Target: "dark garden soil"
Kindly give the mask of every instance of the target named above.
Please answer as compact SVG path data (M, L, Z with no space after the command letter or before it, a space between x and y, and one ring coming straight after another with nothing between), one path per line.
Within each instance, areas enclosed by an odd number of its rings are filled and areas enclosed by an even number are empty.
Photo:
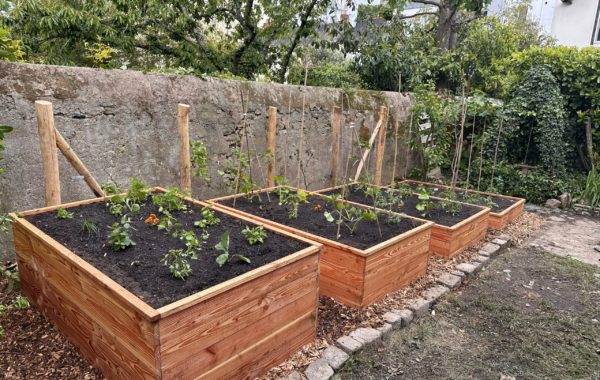
M160 217L157 209L149 199L137 213L129 213L134 230L129 234L136 245L121 251L114 251L106 238L111 230L110 226L121 218L110 214L105 204L101 202L67 209L75 214L72 219L58 219L55 211L25 217L34 225L153 307L159 308L293 253L307 247L306 243L267 231L267 237L263 244L250 245L241 232L247 226L254 227L254 225L215 211L221 223L205 228L209 235L208 239L203 245L197 260L189 260L193 272L191 276L183 280L172 277L169 268L159 261L171 249L185 248L184 242L166 232L145 224L145 219L153 213ZM188 211L180 211L171 213L182 226L175 229L193 230L199 238L204 231L193 226L194 221L202 219L199 206L188 204ZM221 253L213 248L227 230L230 234L230 261L220 268L214 259ZM80 229L82 219L92 220L99 229L98 235L90 235ZM249 258L251 263L247 264L232 256L240 254Z
M270 201L263 192L260 198L256 197L250 200L244 196L238 197L234 207L232 198L219 202L224 205L285 225L301 230L360 249L366 249L406 232L422 224L421 222L405 218L396 223L389 224L386 216L379 215L379 224L375 221L361 220L353 235L347 227L342 226L340 230L341 237L337 240L337 223L326 221L324 211L330 211L335 207L330 202L315 196L309 196L307 202L300 204L297 218L289 218L287 206L279 206L278 198L274 193L270 193Z
M462 205L460 211L454 214L448 212L440 206L440 200L430 199L437 206L430 210L427 215L423 215L423 213L415 208L419 202L418 195L411 195L403 198L403 207L394 206L393 211L400 212L415 217L433 221L438 224L450 227L480 212L482 208L468 205ZM372 197L367 196L364 191L351 185L350 190L346 196L347 200L361 204L372 205L373 201ZM322 194L329 195L341 193L341 189L326 191ZM382 190L382 194L385 194L385 190Z
M469 198L467 193L462 189L455 189L454 193L459 201L476 205L490 208L493 213L500 213L515 204L515 200L507 198L490 195L489 196L475 193L470 193L475 196L479 195L485 198L489 198L496 205L489 205L482 199L478 197L480 199ZM434 184L429 184L425 185L421 185L433 191L433 196L443 197L443 193L451 190L444 187L437 186ZM415 184L407 184L415 191L419 185Z

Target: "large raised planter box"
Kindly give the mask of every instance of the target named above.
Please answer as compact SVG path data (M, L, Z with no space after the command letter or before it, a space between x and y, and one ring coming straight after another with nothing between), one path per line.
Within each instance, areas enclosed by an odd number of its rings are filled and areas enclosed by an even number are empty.
M489 227L496 230L500 230L520 216L524 212L525 199L521 198L497 194L459 188L454 189L461 201L466 203L475 204L466 200L461 196L465 192L480 195L484 197L490 197L492 201L495 201L498 205L491 207L489 219ZM406 180L399 183L414 186L425 186L431 189L440 189L440 191L446 191L451 190L450 186L441 185L432 183L412 180Z
M287 218L272 218L260 216L259 209L262 205L256 200L249 204L243 193L209 200L216 208L233 212L252 219L259 223L264 223L323 244L320 259L320 291L322 295L329 296L340 302L356 307L363 308L408 285L426 272L429 258L429 242L433 223L405 216L405 220L410 222L412 226L408 231L396 234L365 248L358 248L324 236L319 230L328 226L323 225L323 212L315 212L311 221L312 227L311 231L293 227ZM322 201L325 197L311 193L312 197ZM260 193L272 193L274 189L262 189ZM276 197L273 193L269 202L277 202ZM237 207L230 204L235 198L237 202ZM245 204L244 210L240 210L242 204ZM267 201L263 194L263 202ZM254 211L252 205L257 205Z
M54 212L57 206L23 212L13 225L14 238L23 293L108 379L239 379L257 376L315 338L318 297L318 270L320 245L271 226L264 226L271 233L302 241L303 249L226 281L159 308L154 308L80 257L30 223L26 218L36 214ZM67 209L107 201L107 197L60 205ZM216 214L232 216L251 226L257 224L252 220L220 209ZM208 204L187 199L202 208Z
M458 254L481 240L485 237L488 226L490 209L471 205L463 204L463 208L472 208L471 216L450 225L445 225L426 216L423 216L413 208L409 207L396 208L395 211L415 217L436 222L432 227L430 245L431 253L446 258L450 258ZM351 203L366 205L372 202L361 190L349 192L347 198ZM328 194L339 192L348 185L352 187L357 184L350 184L320 190L315 193ZM434 202L440 202L441 198L431 197ZM379 187L383 190L390 189L387 187ZM409 203L410 199L405 198L405 203Z

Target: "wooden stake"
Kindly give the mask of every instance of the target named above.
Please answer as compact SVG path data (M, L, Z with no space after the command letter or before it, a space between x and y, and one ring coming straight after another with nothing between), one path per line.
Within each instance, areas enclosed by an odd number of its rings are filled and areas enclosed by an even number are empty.
M277 111L277 107L270 106L268 109L268 119L267 142L267 149L270 154L269 162L267 168L267 186L272 188L275 184L274 178L275 166L275 159L276 137Z
M187 192L191 191L191 170L190 153L189 130L189 116L190 106L185 104L178 104L178 116L179 114L178 123L180 150L180 186L183 191Z
M378 136L378 141L376 149L375 175L374 181L375 185L381 185L382 169L385 150L385 146L387 125L387 109L385 106L381 106L379 112L379 119L382 120L381 125Z
M59 174L58 160L54 124L52 103L45 101L36 101L35 104L39 137L44 179L45 199L45 205L50 206L61 205L60 179Z
M73 167L83 178L89 187L97 197L101 197L105 196L99 184L92 175L84 164L79 158L75 152L73 151L68 143L55 127L54 131L55 133L56 144L57 146L64 156Z
M493 184L495 173L495 169L497 161L497 156L499 147L499 143L502 131L503 123L503 116L501 113L500 118L499 127L497 139L495 148L494 159L493 163L492 174L490 182L490 188L493 188Z
M334 105L332 113L332 149L331 172L331 179L330 184L332 187L336 187L338 172L338 163L340 148L341 122L342 111L341 107L335 106Z
M354 179L355 182L359 180L362 170L365 164L367 158L370 152L376 137L377 137L380 130L385 120L381 117L382 109L387 108L382 106L380 109L380 118L370 138L368 148L364 152L359 163ZM385 115L385 110L384 113Z
M482 173L483 161L483 152L485 136L486 124L487 119L484 118L483 130L482 130L480 146L480 158L479 169L477 185L477 191L480 191L480 186Z

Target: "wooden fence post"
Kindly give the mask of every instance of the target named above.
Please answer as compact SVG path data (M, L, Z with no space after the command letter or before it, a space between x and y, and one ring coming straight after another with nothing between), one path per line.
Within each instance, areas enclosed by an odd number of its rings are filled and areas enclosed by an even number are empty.
M275 184L274 178L275 170L275 162L276 136L277 114L277 108L272 106L268 107L267 144L267 150L270 155L270 157L267 168L267 186L272 188Z
M179 114L178 122L180 153L180 186L182 190L187 192L191 191L191 170L190 153L189 130L189 116L190 106L185 104L178 104L178 116Z
M378 140L376 148L375 176L374 181L374 185L381 185L382 170L385 147L387 124L387 109L385 106L381 106L379 112L379 120L381 124L381 128L379 130Z
M340 147L341 121L342 109L338 106L334 106L332 113L332 148L331 171L331 179L330 184L332 187L336 186L337 179L338 173L338 163Z
M44 179L45 201L45 206L53 206L61 204L61 197L59 172L57 150L54 124L52 103L45 101L36 101L35 104L42 162Z

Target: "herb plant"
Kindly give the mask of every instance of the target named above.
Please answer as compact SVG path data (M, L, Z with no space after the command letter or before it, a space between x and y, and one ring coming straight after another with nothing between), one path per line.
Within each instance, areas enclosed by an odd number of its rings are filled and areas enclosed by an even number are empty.
M355 207L348 203L342 201L341 196L336 194L326 198L334 205L333 211L325 211L324 215L327 221L331 223L336 223L338 226L337 238L339 239L341 235L338 228L343 225L349 230L350 234L354 234L357 231L359 223L363 220L373 221L377 220L377 213L373 210L363 209Z
M222 177L224 181L234 194L240 192L245 194L247 199L251 200L258 193L253 192L259 187L252 181L251 175L247 174L250 170L250 158L238 148L235 148L232 155L237 158L237 162L232 161L228 161L223 165L222 170L218 170L218 174Z
M191 265L189 263L188 258L193 259L197 259L197 254L189 256L187 251L182 249L170 249L166 255L161 259L161 263L169 266L170 272L173 277L181 279L185 279L191 275L192 271Z
M275 189L275 193L277 194L279 201L279 206L285 206L288 210L288 219L296 219L298 215L299 207L300 203L307 203L307 193L303 190L299 189L297 190L284 186L280 186Z
M192 174L203 179L203 180L208 181L208 167L209 159L206 147L202 140L196 140L191 142L190 146L191 150L190 158L193 170Z
M161 219L155 218L152 221L153 223L155 219L159 220L158 225L158 230L163 230L167 232L169 232L175 227L181 226L179 222L178 224L176 217L175 219L170 212L165 210L163 210Z
M202 229L207 227L210 226L220 223L220 220L215 214L209 207L203 207L200 212L202 219L194 222L194 226L195 226Z
M81 220L80 225L81 232L87 233L88 237L95 236L97 236L99 232L99 229L95 222L89 219L85 218Z
M132 229L130 218L125 214L118 223L114 223L111 227L112 229L108 237L109 242L115 251L121 251L131 246L135 246L136 244L131 238L129 234Z
M462 209L462 204L457 201L457 196L455 192L451 190L446 190L439 193L442 198L439 203L439 205L444 211L453 215L457 215Z
M6 214L0 214L0 232L6 232L8 231L8 227L14 222L13 218L10 215Z
M63 208L59 208L57 211L56 217L59 219L72 219L74 215L72 212L70 212Z
M267 234L263 226L262 225L252 228L246 226L242 233L242 234L247 240L250 245L254 245L258 243L262 244L266 238Z
M159 208L159 212L169 211L170 212L186 210L187 207L183 198L183 194L175 187L170 187L167 192L156 194L152 196L153 204Z
M220 268L229 261L230 257L229 249L230 239L229 231L227 231L222 234L219 243L214 246L215 250L223 252L215 259ZM245 263L250 264L251 260L247 257L242 255L237 254L233 256L235 256Z
M426 217L429 215L431 211L435 208L435 204L431 199L430 195L426 192L421 192L423 193L418 193L418 197L419 201L415 207L416 209L417 210L421 212L421 216Z
M126 196L127 199L131 200L132 203L140 204L144 203L151 192L142 181L134 177L130 179L131 183Z

